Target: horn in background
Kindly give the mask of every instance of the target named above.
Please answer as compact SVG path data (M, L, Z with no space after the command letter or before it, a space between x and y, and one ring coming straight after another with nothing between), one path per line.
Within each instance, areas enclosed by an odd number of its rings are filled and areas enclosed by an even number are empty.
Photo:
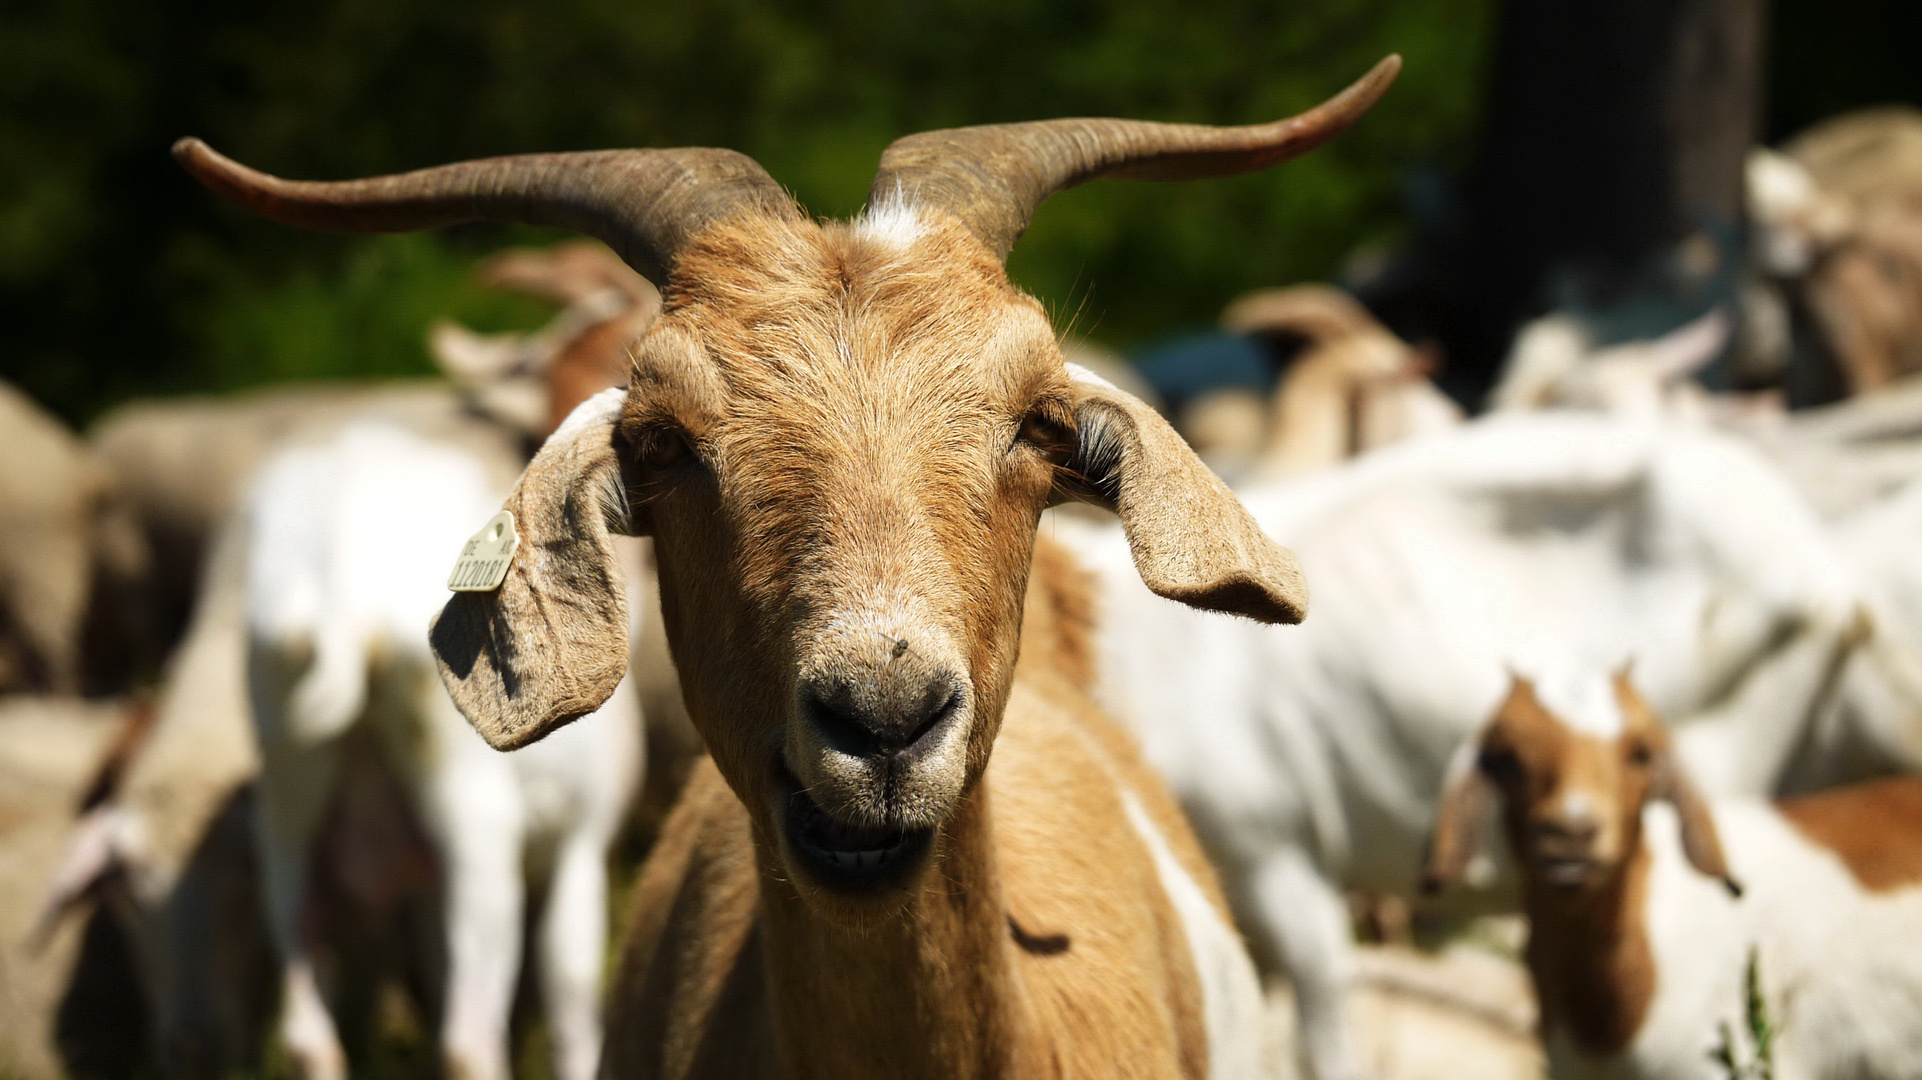
M198 138L182 138L173 148L174 159L207 188L259 215L281 223L321 231L352 232L401 232L481 220L560 227L601 239L644 277L663 284L674 257L690 236L711 221L751 212L792 219L802 213L785 191L754 160L732 150L704 148L616 150L512 156L469 161L395 175L339 182L289 181L253 170L217 153Z
M1354 123L1382 96L1401 68L1400 56L1392 54L1338 95L1305 113L1268 124L1226 127L1088 118L1065 119L938 130L903 137L886 148L868 202L869 208L899 197L954 212L985 245L1004 259L1041 203L1052 194L1102 176L1148 180L1202 179L1235 175L1270 167L1313 149Z

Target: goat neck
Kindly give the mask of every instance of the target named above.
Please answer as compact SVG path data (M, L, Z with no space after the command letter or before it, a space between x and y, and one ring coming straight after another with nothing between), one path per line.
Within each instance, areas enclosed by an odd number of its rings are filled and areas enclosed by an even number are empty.
M1578 897L1529 875L1524 884L1525 909L1529 917L1530 935L1525 956L1538 996L1543 1034L1566 1033L1579 1048L1598 1054L1619 1052L1640 1028L1654 993L1656 970L1644 917L1650 867L1649 851L1638 843L1632 856L1610 878Z
M1012 959L1007 910L992 838L990 796L984 785L964 799L943 830L938 873L927 875L896 918L860 928L823 918L782 881L778 856L763 843L760 848L764 938L782 1056L801 1074L849 1078L888 1077L964 1078L1007 1075L1027 1040L1019 999L1025 995Z

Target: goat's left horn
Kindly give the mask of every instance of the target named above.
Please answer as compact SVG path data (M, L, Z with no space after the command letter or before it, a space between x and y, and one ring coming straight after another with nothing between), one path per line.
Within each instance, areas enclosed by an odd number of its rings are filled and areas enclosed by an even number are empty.
M524 223L565 228L603 240L640 274L661 284L686 239L710 222L749 212L793 219L801 210L756 161L734 151L708 148L638 149L512 156L469 161L395 175L339 182L289 181L242 166L190 136L173 145L174 159L207 188L259 215L288 225L334 232L401 232L480 220Z
M1202 179L1230 176L1270 167L1313 149L1353 124L1381 97L1401 69L1401 57L1391 54L1343 92L1307 112L1268 124L1228 127L1085 118L944 129L896 139L884 152L868 206L899 197L954 212L985 245L1005 259L1040 204L1052 194L1102 176L1148 180Z

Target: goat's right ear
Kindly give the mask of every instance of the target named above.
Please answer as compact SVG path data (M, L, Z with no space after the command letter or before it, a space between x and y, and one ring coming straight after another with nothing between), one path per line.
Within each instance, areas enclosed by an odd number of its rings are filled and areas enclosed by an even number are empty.
M1295 555L1266 536L1238 500L1154 409L1083 368L1068 364L1075 392L1077 447L1061 471L1057 494L1108 508L1120 516L1138 572L1153 593L1199 608L1242 615L1267 623L1297 623L1307 612L1307 592Z
M1434 895L1461 878L1478 851L1480 840L1496 807L1496 792L1492 782L1479 766L1480 738L1461 746L1451 761L1445 779L1428 845L1427 855L1420 879L1420 889L1426 895Z
M625 487L614 435L626 392L610 388L583 402L548 439L516 484L506 503L521 539L497 590L454 593L429 632L443 682L460 710L492 747L507 751L527 744L605 704L625 673L629 653L626 591L610 534L629 532Z

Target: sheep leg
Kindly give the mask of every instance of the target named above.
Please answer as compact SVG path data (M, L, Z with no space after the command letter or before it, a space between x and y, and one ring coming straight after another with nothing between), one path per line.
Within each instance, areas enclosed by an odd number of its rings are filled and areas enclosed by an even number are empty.
M447 763L431 795L438 811L427 816L439 833L437 846L446 856L447 886L446 933L448 962L446 1007L440 1034L442 1056L449 1080L508 1080L508 1022L521 956L525 883L522 871L524 816L518 791L506 762L475 739L468 752Z
M1279 958L1293 985L1299 1028L1298 1043L1303 1071L1310 1080L1353 1080L1358 1075L1343 1013L1353 968L1347 910L1339 890L1314 866L1306 851L1286 846L1267 855L1255 869L1251 881L1256 912L1272 936Z
M568 836L560 849L539 934L542 989L553 1044L556 1080L594 1080L601 1051L600 988L606 941L606 897L605 838L586 829Z
M261 870L271 932L282 966L282 1000L279 1034L302 1080L346 1080L346 1058L334 1023L316 979L303 921L313 841L330 801L339 764L338 746L295 746L264 740L257 802Z

